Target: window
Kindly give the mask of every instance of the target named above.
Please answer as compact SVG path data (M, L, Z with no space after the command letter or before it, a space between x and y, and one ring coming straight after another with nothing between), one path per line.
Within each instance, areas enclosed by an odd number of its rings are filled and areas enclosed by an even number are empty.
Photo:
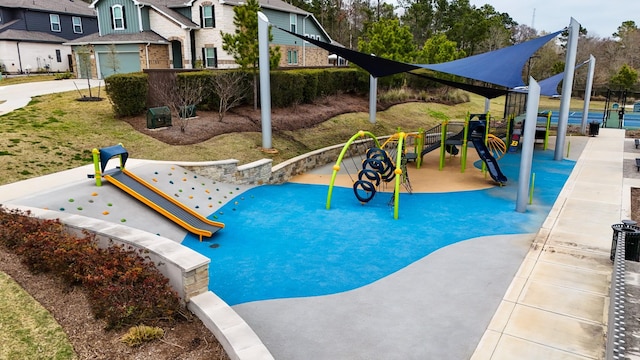
M61 55L61 51L58 49L55 50L56 56L56 61L59 63L63 62L62 61Z
M297 15L295 14L290 14L290 31L294 33L296 33L297 21Z
M74 33L79 34L83 33L82 24L82 19L79 17L74 16L72 17L73 29Z
M50 14L50 21L51 31L56 32L60 32L61 30L60 19L59 15L55 14Z
M290 65L294 65L298 64L298 51L296 50L288 50L287 53L287 63Z
M126 28L124 14L124 9L122 5L115 5L111 7L112 28L115 30L123 30Z
M208 68L217 67L217 49L212 47L206 47L208 48L203 48L203 52L204 66Z
M215 28L214 8L211 4L207 6L202 6L201 9L201 26L204 28Z

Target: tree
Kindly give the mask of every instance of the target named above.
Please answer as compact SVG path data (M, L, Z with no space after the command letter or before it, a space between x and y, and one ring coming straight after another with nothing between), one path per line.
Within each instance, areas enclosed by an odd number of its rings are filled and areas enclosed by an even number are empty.
M454 42L447 39L446 35L440 34L430 38L425 42L416 59L418 63L435 64L451 61L465 57L464 51L457 49L457 44Z
M150 85L154 88L154 92L158 98L164 105L169 107L173 117L177 119L181 132L186 132L190 112L188 108L201 102L203 98L205 86L204 76L183 76L177 77L175 72L170 72L161 77L156 78Z
M410 62L414 60L416 48L413 41L413 37L408 27L400 25L399 20L395 19L383 19L379 21L369 25L363 37L359 39L358 48L362 52L397 61L406 62Z
M117 73L120 67L120 64L118 56L117 49L115 44L110 44L108 47L108 51L105 58L105 66L111 70L112 70L112 73Z
M638 71L632 68L628 65L624 64L620 69L617 74L616 74L611 78L610 83L612 86L616 86L622 89L627 90L632 88L638 81Z
M624 22L617 28L617 32L613 33L612 35L621 39L622 39L631 32L638 31L638 28L635 22L636 21L629 20Z
M215 93L219 99L219 112L218 117L221 122L228 111L241 103L245 98L248 88L244 74L238 71L225 71L212 74L212 82Z
M91 60L92 50L89 46L85 45L76 48L76 52L78 56L78 65L77 63L80 77L85 76L87 80L88 87L89 93L89 98L93 98L92 93L90 80L92 76L92 64Z
M435 33L434 25L435 9L432 3L432 0L417 0L406 5L404 13L402 17L402 23L410 28L414 39L418 44L422 44Z
M258 28L257 12L261 9L258 0L249 0L243 5L234 7L234 17L233 22L235 26L235 32L232 34L221 32L223 43L223 49L233 57L235 61L243 71L250 71L253 76L253 95L254 109L257 109L258 98L257 81L257 75L259 55ZM274 68L278 66L281 56L280 49L278 46L269 48L270 64L270 68ZM273 37L269 28L268 40L272 41Z

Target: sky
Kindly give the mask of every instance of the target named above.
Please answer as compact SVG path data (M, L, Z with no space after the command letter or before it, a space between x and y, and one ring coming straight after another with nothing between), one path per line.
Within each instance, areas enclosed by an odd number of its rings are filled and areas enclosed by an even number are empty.
M470 4L479 7L485 4L490 4L499 12L509 14L517 23L527 25L539 31L553 32L569 26L571 17L578 21L588 31L588 35L604 38L610 37L624 21L633 20L640 27L640 0L634 0L519 0L470 0Z

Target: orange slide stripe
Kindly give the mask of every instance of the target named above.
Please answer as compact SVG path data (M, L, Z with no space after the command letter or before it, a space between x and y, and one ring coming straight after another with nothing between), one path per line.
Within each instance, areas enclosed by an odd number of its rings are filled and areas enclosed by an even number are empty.
M112 184L126 192L130 195L169 219L175 223L182 227L188 231L201 237L204 236L209 237L213 234L209 231L205 230L196 228L163 208L159 206L150 200L109 175L103 176Z
M123 173L129 176L135 180L172 203L181 208L195 217L199 220L209 225L221 228L224 228L224 224L220 222L210 220L175 199L154 186L143 179L137 176L126 169L122 169Z

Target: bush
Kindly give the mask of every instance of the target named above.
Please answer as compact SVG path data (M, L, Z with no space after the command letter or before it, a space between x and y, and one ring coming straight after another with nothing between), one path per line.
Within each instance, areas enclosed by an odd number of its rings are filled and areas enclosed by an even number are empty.
M161 339L164 335L164 329L157 327L152 327L144 325L138 325L130 328L128 332L121 337L120 340L127 345L131 347L139 346L146 342L149 342L157 339Z
M272 71L270 80L271 84L271 98L272 106L277 107L287 107L302 103L304 99L305 77L300 72L288 71Z
M55 75L55 79L58 80L66 79L70 79L74 76L68 71L67 71L63 73L58 73Z
M40 220L18 211L8 211L0 206L0 243L19 254L23 262L34 272L49 272L60 277L70 285L81 285L88 295L94 315L106 321L108 329L161 320L176 320L181 307L178 295L169 285L168 279L164 277L147 257L142 257L139 251L121 246L113 245L105 249L98 247L92 236L86 233L81 237L68 233L58 220Z
M148 91L148 84L147 75L143 73L130 73L128 74L115 74L110 76L105 79L106 92L112 104L114 112L117 117L130 116L135 116L144 113L146 109L146 102Z

